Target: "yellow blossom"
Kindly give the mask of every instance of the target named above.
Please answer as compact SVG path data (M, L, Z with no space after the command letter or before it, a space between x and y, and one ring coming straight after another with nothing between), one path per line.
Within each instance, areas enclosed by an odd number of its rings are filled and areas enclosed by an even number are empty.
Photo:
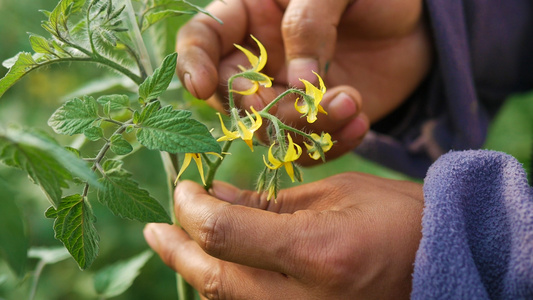
M317 116L318 112L322 113L327 114L327 113L320 104L321 101L326 90L324 83L321 77L317 73L313 71L313 73L317 76L319 81L320 89L319 89L313 85L308 81L304 79L299 80L304 83L305 87L305 91L306 95L313 99L312 103L304 100L302 105L298 105L299 98L296 100L294 105L296 110L306 116L308 123L313 123L317 120Z
M178 175L175 181L175 184L177 184L178 180L189 165L191 161L191 159L194 159L201 177L203 184L206 185L205 179L204 176L203 165L201 157L201 153L186 153L181 167ZM214 155L220 158L222 158L222 156L217 153L213 152L206 152L206 154Z
M284 166L287 173L294 183L294 175L293 162L297 160L300 156L302 152L301 146L294 144L292 139L290 135L288 135L289 144L286 151L285 155L282 161L275 158L272 152L273 144L270 146L268 154L268 159L270 163L266 162L264 155L263 159L266 166L270 169L274 170L280 168Z
M238 67L244 72L243 77L250 79L252 82L252 86L249 90L241 91L231 90L234 92L244 95L250 95L255 93L258 89L260 85L267 87L272 87L272 78L260 72L266 64L267 60L267 54L266 50L262 44L251 34L252 39L256 42L259 48L260 52L259 56L254 55L253 53L239 45L235 44L233 45L240 50L245 54L249 61L251 65L251 69L247 69L239 65Z
M237 131L229 131L225 126L222 119L220 113L217 113L221 122L221 125L224 136L220 137L217 141L230 141L238 138L242 138L247 144L253 152L253 136L254 132L258 130L262 125L262 118L256 110L252 106L250 108L255 117L255 120L247 110L246 112L247 116L251 125L248 127L240 120L238 120L237 125Z
M321 154L316 145L319 144L322 150L322 154L330 150L333 144L332 140L331 139L331 135L328 133L322 133L321 137L317 133L312 133L311 136L314 142L312 146L304 142L305 145L308 151L309 156L314 159L317 160L321 157Z

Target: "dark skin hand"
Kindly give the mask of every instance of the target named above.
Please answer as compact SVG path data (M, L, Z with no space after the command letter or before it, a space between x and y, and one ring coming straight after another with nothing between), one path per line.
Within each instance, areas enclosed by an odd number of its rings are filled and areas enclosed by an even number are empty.
M320 114L316 123L309 124L294 109L294 98L285 99L274 110L281 119L297 128L315 132L328 131L338 143L327 154L329 159L339 156L351 150L359 144L371 123L379 120L399 106L416 88L428 73L432 60L432 48L421 0L355 0L324 1L320 0L266 0L261 2L250 0L229 0L225 3L214 1L207 9L223 21L223 26L206 15L198 15L180 29L177 42L178 62L178 75L188 90L198 98L207 99L216 94L220 96L208 100L212 105L222 110L227 104L219 99L225 99L226 80L238 71L237 65L248 66L247 58L232 44L238 44L257 52L257 44L249 37L251 33L262 42L268 53L268 60L264 72L275 79L273 89L260 88L258 94L236 98L237 105L246 109L253 105L257 110L263 107L289 86L303 87L299 77L316 83L317 79L310 71L317 71L323 78L328 90L321 104L329 115ZM299 163L306 165L316 163L303 155Z
M207 299L408 299L411 288L411 277L415 255L421 236L421 221L423 205L422 185L416 183L385 179L361 173L343 173L320 181L280 191L276 202L268 202L265 195L239 189L226 183L215 182L211 195L198 184L188 181L180 183L175 192L175 212L181 227L165 224L149 224L144 231L146 239L166 264L178 272Z

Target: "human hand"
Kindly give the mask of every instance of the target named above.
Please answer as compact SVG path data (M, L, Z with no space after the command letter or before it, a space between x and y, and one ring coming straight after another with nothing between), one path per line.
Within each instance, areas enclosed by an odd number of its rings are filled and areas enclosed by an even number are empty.
M259 2L248 0L230 0L225 3L214 1L207 9L223 21L223 25L204 15L198 15L180 30L177 43L178 59L178 74L187 89L196 97L206 99L212 96L218 88L223 96L227 79L238 71L237 65L247 65L246 57L232 45L236 43L250 49L256 49L256 44L248 35L253 34L266 46L269 60L263 72L275 78L273 89L260 88L257 94L236 98L237 104L244 108L252 106L259 110L289 86L302 86L299 77L315 83L317 78L310 71L317 71L324 79L328 90L321 104L329 114L319 116L317 123L309 124L294 111L294 99L283 100L278 108L277 115L293 126L318 132L322 131L329 132L338 143L328 154L328 158L339 156L358 145L370 123L378 120L400 105L416 88L429 70L431 59L431 44L424 20L421 0L392 1L388 0L329 1L311 0L268 0Z
M211 195L198 184L188 181L180 183L175 192L175 213L182 228L166 224L149 224L144 231L146 239L166 264L178 272L207 299L400 299L409 297L414 259L421 236L421 218L423 206L422 188L420 184L386 179L358 173L344 173L317 182L282 190L278 195L277 202L266 201L266 196L254 192L241 190L222 182L215 182Z

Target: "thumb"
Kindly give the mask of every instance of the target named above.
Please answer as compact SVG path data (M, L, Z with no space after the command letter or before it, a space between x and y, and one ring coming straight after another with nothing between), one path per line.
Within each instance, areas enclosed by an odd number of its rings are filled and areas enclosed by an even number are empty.
M315 82L316 78L311 71L318 72L322 77L325 73L327 63L332 57L334 51L337 34L337 27L340 19L350 1L346 0L325 1L321 0L295 0L290 2L287 8L282 21L282 32L288 66L288 80L290 84L300 88L304 86L299 80L299 78L305 79L311 82Z

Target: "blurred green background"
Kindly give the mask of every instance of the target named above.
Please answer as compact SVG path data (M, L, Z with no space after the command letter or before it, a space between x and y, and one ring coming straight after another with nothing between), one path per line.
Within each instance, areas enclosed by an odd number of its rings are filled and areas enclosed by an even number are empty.
M96 201L92 201L98 219L97 228L101 237L99 257L90 269L82 272L71 258L46 267L43 271L35 299L95 299L92 277L96 271L118 260L126 259L148 249L141 232L144 224L118 219ZM15 124L39 128L52 133L46 122L55 109L65 100L65 96L94 79L107 75L106 70L90 65L57 65L36 71L25 77L0 99L0 126ZM9 201L15 204L22 214L30 247L56 247L62 244L53 238L52 221L44 217L44 212L49 205L39 188L31 183L23 173L0 164L0 201ZM504 151L516 157L530 169L533 141L533 93L512 96L491 127L486 148ZM46 35L39 22L44 18L39 9L51 10L57 5L57 0L0 0L0 61L10 58L20 51L31 51L28 40L27 32ZM175 276L155 255L150 260L129 290L114 299L176 299ZM255 179L263 165L261 154L266 150L258 149L252 154L244 143L234 143L232 150L234 154L228 157L220 170L218 179L237 183L242 188L253 188ZM168 201L164 174L159 154L151 151L142 150L126 158L126 165L140 184L162 202ZM405 176L351 154L321 166L304 169L304 182L311 182L343 171L360 171L397 179L410 179ZM27 299L36 260L30 259L27 266L28 274L19 280L0 257L0 299ZM186 18L172 20L167 26L166 52L170 54L173 50L176 29ZM193 100L190 105L200 116L214 116L214 112L202 102ZM165 99L190 98L182 90L174 90L165 95ZM200 180L193 165L185 174L185 178ZM71 138L58 137L65 146L72 142ZM8 71L0 66L0 78ZM0 219L10 212L0 210Z

